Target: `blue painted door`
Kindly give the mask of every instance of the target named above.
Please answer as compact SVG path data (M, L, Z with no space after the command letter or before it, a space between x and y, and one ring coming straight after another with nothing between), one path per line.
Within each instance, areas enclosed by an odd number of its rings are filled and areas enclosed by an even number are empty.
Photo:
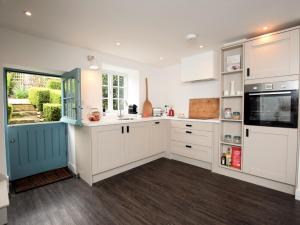
M38 124L16 125L7 127L8 141L8 171L10 180L14 180L50 170L67 166L67 132L66 124L61 122L55 123L42 123Z

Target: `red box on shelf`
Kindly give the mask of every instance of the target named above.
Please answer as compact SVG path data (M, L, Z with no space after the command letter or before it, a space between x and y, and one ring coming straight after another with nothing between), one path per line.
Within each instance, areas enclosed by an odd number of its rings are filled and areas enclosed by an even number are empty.
M232 146L232 154L231 165L232 167L237 169L241 169L241 147L237 146Z

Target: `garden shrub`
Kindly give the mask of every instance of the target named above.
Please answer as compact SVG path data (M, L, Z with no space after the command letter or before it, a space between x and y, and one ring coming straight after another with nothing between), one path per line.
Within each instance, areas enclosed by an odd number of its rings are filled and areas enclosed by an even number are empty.
M59 90L54 90L50 89L50 103L57 104L61 104L61 91Z
M50 93L49 89L43 88L30 88L28 92L28 96L30 103L36 107L39 111L42 111L43 109L43 104L45 103L49 103L50 101Z
M46 121L59 121L61 117L61 104L56 104L46 103L44 104L43 105L43 117L44 117Z
M10 120L12 117L13 110L13 106L10 104L8 104L7 111L8 122L10 122Z
M7 75L7 95L10 96L13 94L13 90L15 85L14 76L13 74L9 72Z
M59 80L53 79L49 79L47 82L46 87L50 89L60 90L61 88L61 81Z
M17 99L24 99L28 98L28 92L25 88L19 87L18 88L14 90L15 96Z

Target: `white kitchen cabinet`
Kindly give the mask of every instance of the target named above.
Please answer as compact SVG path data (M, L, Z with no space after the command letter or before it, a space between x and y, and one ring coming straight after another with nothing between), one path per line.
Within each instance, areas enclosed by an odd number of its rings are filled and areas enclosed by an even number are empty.
M149 146L150 128L150 124L146 122L142 123L135 123L127 124L124 128L126 127L125 132L124 146L126 150L126 160L128 163L139 160L143 158L146 158L149 154Z
M257 126L245 126L244 148L243 166L244 172L253 175L288 184L295 185L296 177L297 142L297 129L278 128Z
M167 134L166 125L165 121L153 121L155 122L151 122L150 131L150 145L149 143L150 151L150 155L154 155L162 152L167 150Z
M190 158L210 163L212 162L213 142L213 125L210 123L206 123L186 121L171 121L171 152L175 154Z
M112 125L110 126L103 126L92 128L92 170L93 174L96 174L108 170L115 168L126 163L126 155L124 145L124 135L122 132L122 126L118 125Z
M181 61L181 81L184 82L196 81L203 80L207 80L216 79L219 72L219 56L217 52L215 51L210 51L188 57L182 58Z
M246 67L245 78L246 80L255 79L274 77L280 76L295 75L299 74L299 54L300 50L299 45L299 29L290 31L271 35L265 35L258 38L245 43L245 69Z

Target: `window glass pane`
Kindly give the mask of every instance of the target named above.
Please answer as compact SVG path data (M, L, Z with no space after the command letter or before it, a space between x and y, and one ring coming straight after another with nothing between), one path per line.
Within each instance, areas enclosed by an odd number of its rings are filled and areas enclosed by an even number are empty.
M118 110L118 99L113 99L113 110Z
M72 92L72 97L76 96L75 95L75 79L72 79L72 81L71 79L72 84L71 88L72 86L71 94Z
M119 109L122 110L124 109L124 101L125 100L121 99L119 101Z
M108 107L108 99L103 99L102 102L103 109L106 109L107 111Z
M119 85L120 87L124 87L124 77L123 76L119 76Z
M102 85L108 85L108 75L106 74L102 74Z
M120 88L119 91L119 98L124 98L124 88Z
M113 86L118 86L118 75L113 75Z
M108 98L108 86L103 86L102 89L102 97L104 98Z
M118 98L118 89L119 88L115 87L113 89L113 98Z

